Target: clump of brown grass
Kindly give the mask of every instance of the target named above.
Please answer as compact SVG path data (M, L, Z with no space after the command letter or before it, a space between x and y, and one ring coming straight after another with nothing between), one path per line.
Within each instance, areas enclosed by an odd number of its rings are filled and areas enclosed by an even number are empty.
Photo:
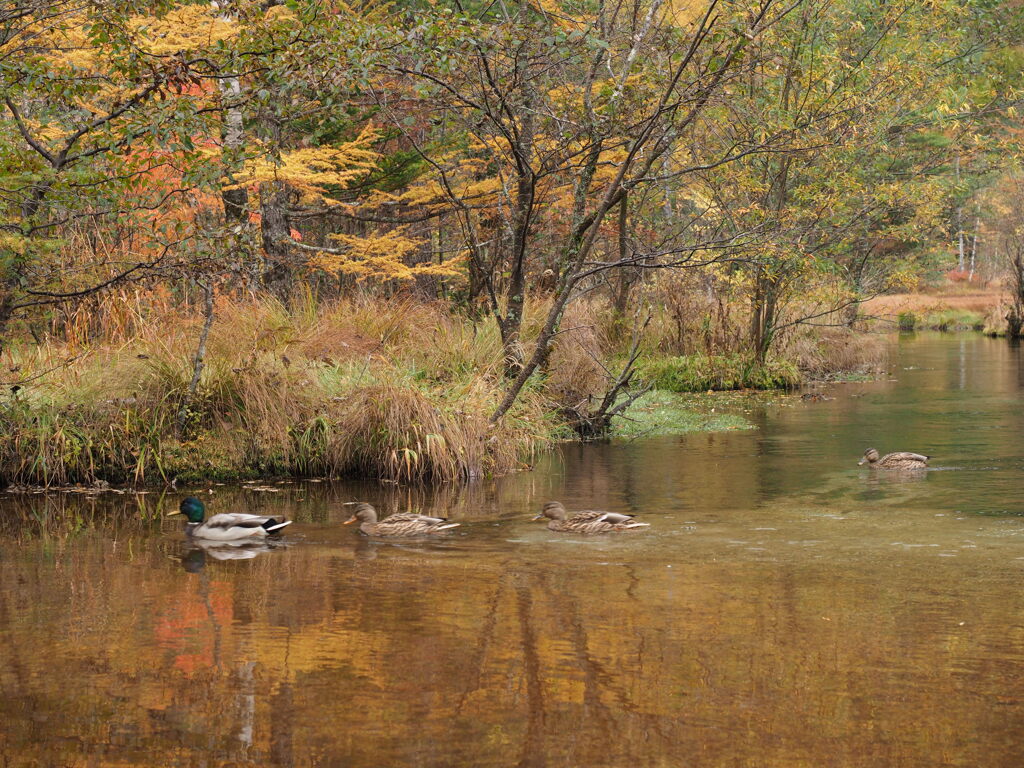
M581 403L593 398L602 396L609 384L607 362L614 350L609 337L609 327L602 321L610 310L598 301L571 303L563 319L561 333L556 337L549 356L545 389L548 395L561 406L578 407Z
M652 319L645 338L645 346L650 356L667 355L693 355L718 356L734 354L747 351L744 331L747 326L746 317L741 301L711 275L696 271L684 271L677 274L660 275L648 286L643 298L652 306Z
M1009 331L1009 326L1007 317L1010 312L1010 306L1004 302L994 306L989 309L984 318L983 325L983 333L989 336L1005 336Z
M815 379L823 379L846 375L873 375L883 370L886 363L888 346L884 337L876 334L860 333L845 327L819 327L812 330L808 329L794 334L788 339L783 354L793 361L801 372Z
M331 422L337 427L325 442L323 454L331 474L378 475L400 482L423 478L433 480L468 479L486 473L503 473L520 466L523 458L534 446L534 437L521 420L491 429L486 414L496 403L492 393L479 382L471 382L460 392L429 393L412 387L383 384L359 389L339 404Z

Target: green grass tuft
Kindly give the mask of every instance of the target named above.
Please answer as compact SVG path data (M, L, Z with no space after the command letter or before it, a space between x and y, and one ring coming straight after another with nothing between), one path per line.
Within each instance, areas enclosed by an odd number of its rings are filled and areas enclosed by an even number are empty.
M699 354L655 359L641 363L640 376L658 389L673 392L699 392L713 390L758 389L784 389L797 387L801 381L800 373L792 363L775 359L761 364L746 356L736 354L713 356Z
M916 327L947 332L950 331L981 330L985 329L986 319L985 313L955 308L947 308L926 314L920 318Z

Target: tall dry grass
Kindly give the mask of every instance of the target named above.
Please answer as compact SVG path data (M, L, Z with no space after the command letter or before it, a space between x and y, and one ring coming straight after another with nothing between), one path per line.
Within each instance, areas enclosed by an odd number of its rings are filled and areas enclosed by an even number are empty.
M615 356L621 346L614 337L615 329L610 321L609 308L596 300L570 304L563 319L561 331L554 341L549 355L544 388L547 395L557 407L577 408L588 401L601 397L608 387Z
M889 346L883 335L859 332L846 327L832 327L820 327L793 334L787 341L782 353L807 377L819 380L834 378L840 376L873 376L884 372L887 363Z
M126 339L120 330L88 344L77 336L10 353L6 362L26 382L0 404L0 475L9 482L54 485L97 481L136 482L207 477L232 478L270 474L371 476L392 480L451 480L512 471L547 443L557 428L539 394L528 390L509 419L492 429L487 418L501 397L500 342L495 331L451 315L441 304L410 300L382 301L359 296L321 306L308 296L288 308L271 299L240 302L219 298L202 378L194 398L189 402L183 433L177 419L188 390L200 319L192 314L160 312Z
M644 341L644 365L650 381L681 391L745 388L785 388L797 386L805 379L820 379L848 375L871 375L885 367L887 345L885 337L847 328L841 311L816 317L814 326L791 325L779 334L767 359L762 363L755 362L749 342L750 310L744 294L726 281L713 279L710 275L695 271L653 280L643 297L650 304L653 320ZM818 305L793 302L781 321L785 323L802 314L816 314Z

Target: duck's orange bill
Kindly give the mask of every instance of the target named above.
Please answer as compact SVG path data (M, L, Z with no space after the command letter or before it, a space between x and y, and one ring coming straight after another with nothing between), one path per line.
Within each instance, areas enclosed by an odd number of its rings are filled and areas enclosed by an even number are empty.
M356 516L352 516L342 524L347 525L356 521L357 517Z

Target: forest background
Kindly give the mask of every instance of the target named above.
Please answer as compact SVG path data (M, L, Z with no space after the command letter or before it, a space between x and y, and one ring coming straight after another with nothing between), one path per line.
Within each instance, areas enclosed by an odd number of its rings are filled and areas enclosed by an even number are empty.
M322 2L134 0L4 0L0 12L0 473L4 483L57 484L295 475L454 480L513 471L554 440L689 426L671 393L794 386L809 378L870 376L885 364L881 331L966 325L1018 337L1024 324L1024 183L1020 163L1024 9L1019 2L826 0L740 2L663 0ZM988 317L957 309L884 315L886 298L917 292L961 293L991 285Z

